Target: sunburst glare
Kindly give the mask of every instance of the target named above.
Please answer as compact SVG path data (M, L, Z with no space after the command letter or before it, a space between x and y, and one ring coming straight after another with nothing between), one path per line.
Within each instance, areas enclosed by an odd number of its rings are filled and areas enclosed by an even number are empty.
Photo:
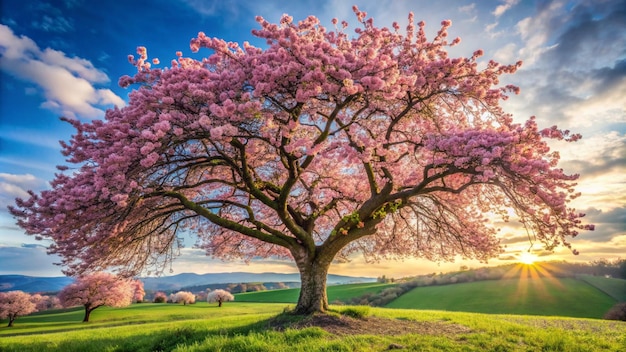
M519 261L524 264L529 265L531 265L535 263L536 260L537 262L538 257L530 252L522 252L522 253L519 258Z

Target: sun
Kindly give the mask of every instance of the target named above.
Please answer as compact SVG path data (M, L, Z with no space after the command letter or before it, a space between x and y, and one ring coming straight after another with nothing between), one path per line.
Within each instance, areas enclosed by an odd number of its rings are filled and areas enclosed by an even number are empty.
M528 265L530 265L534 264L537 259L538 259L537 256L529 252L522 252L522 253L519 259L521 263Z

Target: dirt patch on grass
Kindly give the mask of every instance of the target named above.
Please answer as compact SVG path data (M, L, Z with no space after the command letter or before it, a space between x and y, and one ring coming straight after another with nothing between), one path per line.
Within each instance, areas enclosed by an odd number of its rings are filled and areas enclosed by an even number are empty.
M348 316L328 314L315 314L300 320L294 321L278 319L271 323L270 326L275 329L281 331L287 328L299 329L309 327L318 327L332 334L341 336L346 335L371 334L372 335L387 335L391 336L407 334L439 335L452 336L471 332L471 329L462 325L440 321L420 321L393 319L388 319L370 316L362 318L353 318Z

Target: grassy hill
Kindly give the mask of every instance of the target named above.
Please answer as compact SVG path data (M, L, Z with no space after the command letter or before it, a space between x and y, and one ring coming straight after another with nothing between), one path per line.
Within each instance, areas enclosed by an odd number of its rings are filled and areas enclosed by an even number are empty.
M538 315L601 318L617 301L605 292L610 291L618 294L625 280L609 279L602 277L593 277L587 278L593 285L586 281L569 278L539 277L524 279L518 277L514 279L479 281L464 283L436 286L418 287L402 295L387 305L388 308L447 310L482 313ZM330 286L327 290L330 303L338 301L347 302L354 297L360 297L366 294L376 294L397 284L368 283ZM249 292L235 295L237 302L296 303L300 289L284 289L269 291Z
M599 289L601 291L612 297L616 300L622 302L626 302L626 280L620 279L611 278L607 278L600 276L584 275L580 275L579 278L580 279Z
M385 307L392 308L417 309L428 309L484 313L540 315L601 318L617 301L585 281L568 278L542 278L494 280L440 286L418 287L406 293L390 303Z
M123 309L101 308L94 310L91 323L80 323L83 314L80 309L58 311L18 318L13 328L0 327L0 351L175 351L179 352L202 351L379 351L394 348L409 350L440 351L620 351L626 350L626 324L622 322L582 319L429 311L376 308L369 309L369 315L364 319L354 319L338 313L328 316L315 316L304 319L282 314L285 304L227 302L222 308L202 302L188 306L168 304L137 304ZM339 311L350 307L335 307Z
M336 285L327 287L327 293L329 302L344 301L344 302L353 297L358 297L368 293L377 293L388 287L394 286L394 284L374 283L360 283L358 284ZM296 303L299 295L300 289L282 289L280 290L249 292L234 295L237 302L255 302L278 303Z

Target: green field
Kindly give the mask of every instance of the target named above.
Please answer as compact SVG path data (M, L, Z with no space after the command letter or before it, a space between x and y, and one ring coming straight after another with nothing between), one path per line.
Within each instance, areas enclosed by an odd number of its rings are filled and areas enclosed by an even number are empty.
M0 351L216 351L358 351L387 350L393 346L420 351L626 351L626 322L586 319L600 317L616 302L605 291L619 290L623 281L592 277L587 280L542 278L476 282L441 286L420 287L406 293L384 308L332 306L331 316L336 320L312 323L307 319L282 313L292 309L300 290L292 289L237 294L235 302L227 302L222 308L203 302L187 305L143 303L124 308L98 308L92 314L91 323L82 323L83 309L79 308L42 312L18 318L12 328L6 328L7 320L0 322ZM366 294L379 292L396 284L368 283L328 287L329 301L346 300ZM359 321L342 315L342 310L347 315L352 312L363 312L367 317Z
M616 300L622 302L626 302L626 280L620 279L611 278L607 278L600 276L584 275L580 275L580 279L588 283L597 288L608 295L612 297Z
M428 309L501 314L514 314L600 318L616 303L614 299L582 280L549 278L517 279L485 281L440 286L418 287L406 293L387 305L388 308L420 309Z
M227 302L221 309L203 302L186 306L170 304L137 304L123 309L101 308L94 310L91 323L81 323L82 313L79 309L53 312L18 318L13 328L0 327L0 351L85 351L291 351L382 351L394 346L402 346L405 350L428 351L626 351L626 323L602 320L506 315L493 315L469 313L371 308L370 315L363 320L354 320L333 312L339 321L351 324L367 321L377 332L353 330L348 334L338 333L329 326L316 326L278 331L272 327L278 316L284 321L295 323L303 319L282 314L285 304ZM336 310L346 309L337 305Z
M361 283L357 284L353 284L329 286L327 288L328 302L340 301L345 302L354 297L359 297L368 293L378 293L386 288L394 286L396 284L372 283ZM255 302L278 303L297 303L300 289L282 289L280 290L263 291L253 292L248 292L235 295L235 300L239 302Z

